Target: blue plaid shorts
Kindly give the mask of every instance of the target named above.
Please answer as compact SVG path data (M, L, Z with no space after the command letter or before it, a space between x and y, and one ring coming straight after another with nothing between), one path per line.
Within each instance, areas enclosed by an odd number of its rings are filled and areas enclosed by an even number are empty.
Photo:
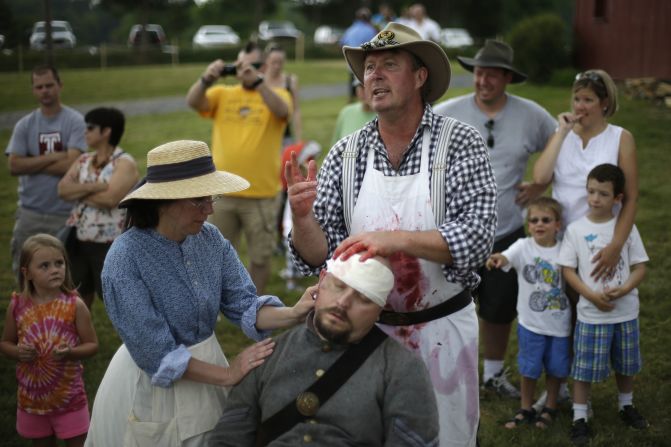
M592 383L604 381L609 376L609 362L615 372L621 375L632 376L640 372L642 364L639 342L639 329L638 319L611 324L589 324L578 321L575 328L574 345L574 357L570 376L575 380Z

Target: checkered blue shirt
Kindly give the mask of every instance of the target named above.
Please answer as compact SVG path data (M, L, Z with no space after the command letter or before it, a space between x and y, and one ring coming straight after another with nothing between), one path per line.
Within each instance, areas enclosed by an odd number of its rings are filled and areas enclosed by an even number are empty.
M475 272L485 261L490 254L497 222L496 209L497 188L485 143L478 132L471 126L458 122L454 127L448 149L445 173L445 214L443 222L438 229L449 247L453 260L452 265L443 265L443 272L447 281L461 284L468 288L475 288L479 282L479 277ZM355 198L359 193L365 173L368 151L363 149L372 144L374 151L374 168L387 176L403 176L417 174L420 169L422 136L425 126L430 129L430 148L429 169L431 174L438 135L445 117L433 113L431 107L427 105L420 124L396 172L392 166L379 133L376 118L365 126L359 137L354 190ZM337 142L328 153L318 174L317 197L313 209L316 218L325 234L328 245L328 259L332 256L333 251L348 235L343 216L342 155L350 136L346 136ZM290 247L294 263L303 275L316 275L325 265L313 268L303 261L290 240Z

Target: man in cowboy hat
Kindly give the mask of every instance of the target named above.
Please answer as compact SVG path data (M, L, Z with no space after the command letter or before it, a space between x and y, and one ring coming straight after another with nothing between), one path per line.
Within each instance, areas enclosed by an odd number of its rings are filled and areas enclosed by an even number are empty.
M238 447L258 445L300 445L308 443L324 446L367 445L436 445L438 436L438 417L433 389L425 366L417 357L374 326L395 280L386 259L377 257L361 262L357 254L345 260L332 258L321 273L313 310L304 323L278 337L273 354L231 391L225 411L215 429L209 445ZM345 380L333 379L347 373L350 368L355 371ZM361 355L352 355L355 350L370 344ZM327 396L329 388L336 391Z
M485 145L475 129L455 120L434 114L429 104L442 96L450 83L450 64L443 49L406 26L393 22L361 47L344 47L344 55L352 71L363 84L377 118L358 131L337 141L324 160L317 183L315 163L309 166L307 177L302 175L295 159L284 167L294 226L291 243L294 260L304 274L317 274L327 258L363 252L362 259L377 255L389 257L396 281L380 319L382 329L421 357L428 366L439 409L441 447L475 445L479 415L477 370L478 322L470 292L480 282L476 272L490 251L496 224L496 185Z
M209 219L240 251L240 236L243 232L247 243L249 264L248 269L259 294L263 293L271 272L271 258L276 245L277 200L281 187L277 173L281 171L280 163L282 139L292 112L292 101L288 89L271 87L264 81L263 72L265 67L263 53L255 43L250 42L239 52L237 61L233 64L226 64L220 59L213 61L189 90L186 98L188 105L202 116L213 120L212 139L212 153L217 169L229 171L242 176L250 181L251 185L247 190L232 194L222 199ZM221 76L235 75L240 83L233 85L213 85Z
M525 236L524 230L523 209L533 199L542 194L546 186L523 182L528 158L534 152L542 151L556 128L556 122L549 113L535 102L506 93L507 84L522 83L527 77L513 66L513 49L503 41L487 40L484 47L480 49L474 58L458 57L459 63L467 70L473 73L474 93L451 99L436 106L436 113L458 119L475 127L486 141L498 188L498 223L493 251L500 252L506 249L516 240ZM517 281L515 272L504 272L499 269L488 271L483 268L479 272L483 280L478 288L480 321L484 348L484 388L511 398L519 398L519 392L507 379L503 365L511 324L516 317Z

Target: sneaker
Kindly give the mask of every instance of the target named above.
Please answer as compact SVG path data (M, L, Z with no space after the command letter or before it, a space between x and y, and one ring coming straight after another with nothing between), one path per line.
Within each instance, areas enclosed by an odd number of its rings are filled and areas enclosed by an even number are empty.
M560 387L557 403L559 405L565 404L567 403L571 404L571 397L567 387ZM547 400L547 391L543 391L539 398L532 406L538 413L546 406Z
M636 429L646 429L649 425L647 421L638 411L633 405L625 405L619 413L622 420L629 426Z
M574 421L571 427L570 434L570 438L573 445L582 446L588 444L590 440L590 430L588 425L585 419L582 418Z
M484 383L483 388L486 390L494 392L501 396L516 399L520 399L520 393L518 389L509 382L507 378L508 370L509 369L505 368Z

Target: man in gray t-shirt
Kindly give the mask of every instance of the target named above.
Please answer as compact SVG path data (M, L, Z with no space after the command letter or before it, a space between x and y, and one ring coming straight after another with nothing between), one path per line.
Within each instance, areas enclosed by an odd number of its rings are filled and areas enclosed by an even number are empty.
M474 75L474 93L455 98L437 105L434 109L436 113L452 117L471 125L479 131L490 150L490 157L498 188L497 205L498 221L493 252L501 252L519 238L525 236L523 209L531 200L542 194L546 186L523 182L528 159L532 153L543 150L547 142L556 129L556 122L547 111L532 101L506 93L507 84L523 82L527 77L512 66L513 50L503 42L488 40L474 58L458 57L460 64ZM480 321L484 348L484 366L483 381L486 387L508 397L519 397L519 392L507 380L503 366L511 325L516 316L517 280L514 272L506 273L500 270L487 271L481 268L482 281L478 289Z
M61 104L60 93L62 86L57 70L49 66L41 66L34 69L31 75L33 93L40 107L19 120L15 127L5 152L8 157L9 174L19 177L18 196L18 206L11 244L13 272L17 273L20 253L23 242L33 234L42 233L56 234L63 227L72 207L72 203L61 200L57 192L57 184L69 167L86 148L84 119L80 113Z

